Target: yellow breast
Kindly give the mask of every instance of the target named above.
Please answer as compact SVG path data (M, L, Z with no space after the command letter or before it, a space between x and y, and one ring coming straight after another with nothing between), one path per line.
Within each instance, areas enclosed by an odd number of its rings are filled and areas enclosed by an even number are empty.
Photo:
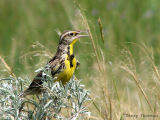
M70 61L70 59L68 55L66 53L65 62L65 69L57 76L57 80L55 81L62 81L62 83L63 85L67 83L71 78L73 75L76 68L77 62L75 57L73 58L71 62ZM73 40L71 44L68 46L70 47L69 52L70 56L73 55L73 47L77 40L76 38L75 40ZM72 65L69 64L71 63Z
M62 72L57 76L57 80L55 81L62 81L62 84L66 84L71 78L73 75L76 68L76 58L74 57L72 61L72 64L73 66L70 65L70 62L68 57L70 56L66 55L65 62L65 69L62 71L64 72Z

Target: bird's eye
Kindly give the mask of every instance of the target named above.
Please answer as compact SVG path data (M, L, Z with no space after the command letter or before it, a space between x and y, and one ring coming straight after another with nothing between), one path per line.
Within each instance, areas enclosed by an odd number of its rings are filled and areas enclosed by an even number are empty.
M72 36L75 34L71 33L68 35Z

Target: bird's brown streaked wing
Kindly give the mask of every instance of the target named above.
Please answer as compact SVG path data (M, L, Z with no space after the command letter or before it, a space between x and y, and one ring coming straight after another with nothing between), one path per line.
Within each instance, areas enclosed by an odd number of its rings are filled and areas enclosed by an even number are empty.
M38 87L42 87L43 81L44 78L45 80L45 76L42 76L42 72L43 71L39 72L33 80L29 87L30 88L32 88L35 87L33 88ZM50 67L51 71L52 72L56 71L58 69L59 65L59 61L60 60L56 59L55 60L48 63ZM52 77L54 77L53 75Z
M28 89L25 90L22 95L19 96L24 97L27 95L35 94L36 93L40 93L44 90L43 85L43 79L45 79L45 76L42 76L43 72L41 72L43 71L39 72L33 80ZM59 73L61 66L61 60L57 59L55 59L53 60L48 63L50 67L52 76L54 79L55 74Z
M34 87L39 87L43 84L42 77L42 72L39 72L33 80L29 87L29 88Z
M52 63L52 61L49 63L51 70L52 77L54 78L56 74L57 74L63 71L64 65L64 59L57 59L55 62L55 59Z

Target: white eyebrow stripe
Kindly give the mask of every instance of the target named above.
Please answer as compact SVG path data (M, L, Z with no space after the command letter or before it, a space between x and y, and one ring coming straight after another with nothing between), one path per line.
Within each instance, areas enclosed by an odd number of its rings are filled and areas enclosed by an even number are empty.
M67 32L61 36L61 39L68 34L72 33L74 31L69 31Z

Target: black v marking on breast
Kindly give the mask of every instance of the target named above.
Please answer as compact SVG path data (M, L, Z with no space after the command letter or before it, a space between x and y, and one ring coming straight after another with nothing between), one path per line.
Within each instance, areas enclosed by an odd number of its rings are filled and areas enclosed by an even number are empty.
M72 54L69 58L70 64L70 68L74 67L73 66L73 63L72 62L74 58L74 54Z

